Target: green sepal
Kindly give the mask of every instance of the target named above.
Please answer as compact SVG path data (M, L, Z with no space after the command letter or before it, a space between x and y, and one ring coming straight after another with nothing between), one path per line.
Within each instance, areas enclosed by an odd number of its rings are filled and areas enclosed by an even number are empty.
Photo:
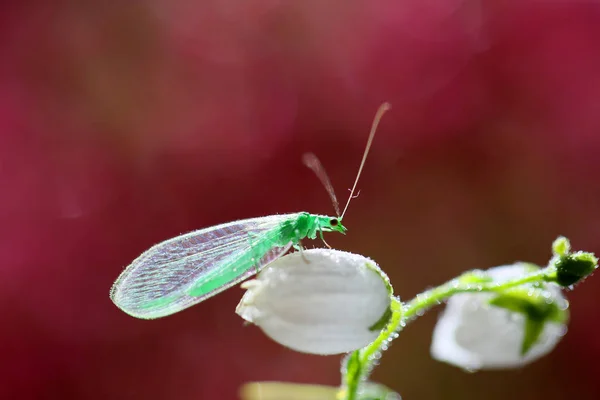
M391 318L393 313L392 312L391 307L388 306L378 321L376 321L373 325L368 328L369 331L380 331L387 326L387 325Z
M485 271L479 270L471 270L473 271L466 272L461 275L457 278L458 283L470 285L475 284L481 284L493 282L493 278L488 275Z
M496 296L489 301L490 305L502 308L512 312L519 313L525 316L525 327L523 340L521 348L521 355L524 356L538 340L546 323L550 322L557 323L565 323L568 318L568 313L566 309L559 306L556 301L552 301L548 302L548 298L544 297L545 289L542 287L538 288L526 287L521 287L508 290Z
M385 272L374 262L365 262L365 267L374 272L380 276L384 284L389 295L392 296L394 291L389 278Z
M538 340L544 328L546 322L543 320L538 320L531 318L526 318L525 323L524 336L521 348L521 356L525 356L528 352Z

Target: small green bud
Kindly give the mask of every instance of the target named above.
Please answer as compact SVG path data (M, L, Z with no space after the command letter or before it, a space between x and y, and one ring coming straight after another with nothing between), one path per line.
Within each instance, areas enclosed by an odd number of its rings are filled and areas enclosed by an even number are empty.
M563 256L567 255L570 251L570 242L566 237L560 236L553 242L552 248L553 252L556 256Z
M556 282L563 287L567 287L578 282L592 273L598 267L598 259L593 253L581 252L574 253L568 253L557 257L553 262L556 269Z

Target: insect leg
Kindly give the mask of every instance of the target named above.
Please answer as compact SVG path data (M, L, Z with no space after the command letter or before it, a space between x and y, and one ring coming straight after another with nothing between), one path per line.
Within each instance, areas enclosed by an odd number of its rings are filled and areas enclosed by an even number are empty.
M298 245L298 249L303 260L306 264L310 264L310 262L306 257L304 253L304 249L299 240Z
M319 230L320 237L324 244L330 249L332 249L332 247L324 240L323 231L321 230Z
M293 247L299 251L301 256L303 260L306 264L309 264L310 262L306 257L303 251L304 250L304 246L303 248L300 237L299 230L296 229L295 233L296 235L296 244L293 245Z

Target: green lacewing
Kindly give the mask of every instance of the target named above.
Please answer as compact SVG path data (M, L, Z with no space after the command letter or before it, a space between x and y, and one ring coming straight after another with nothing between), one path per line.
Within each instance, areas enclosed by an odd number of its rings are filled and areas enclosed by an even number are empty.
M379 108L375 116L360 166L352 189L344 210L341 214L332 186L321 164L313 154L306 154L303 159L304 163L315 172L325 187L334 205L336 217L312 214L305 212L269 216L240 220L198 230L169 239L155 245L143 253L122 272L111 288L110 297L117 307L131 316L143 319L154 319L174 314L198 303L252 276L271 262L285 254L292 247L301 250L301 239L316 239L317 233L325 244L322 232L339 232L345 235L346 229L342 224L342 220L354 193L380 119L391 106L385 102Z

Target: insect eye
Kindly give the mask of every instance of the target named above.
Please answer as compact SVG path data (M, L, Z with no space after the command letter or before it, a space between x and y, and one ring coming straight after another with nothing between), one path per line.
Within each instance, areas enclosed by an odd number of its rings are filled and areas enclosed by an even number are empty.
M336 218L330 220L330 225L333 227L337 226L339 222L338 219L334 219Z

